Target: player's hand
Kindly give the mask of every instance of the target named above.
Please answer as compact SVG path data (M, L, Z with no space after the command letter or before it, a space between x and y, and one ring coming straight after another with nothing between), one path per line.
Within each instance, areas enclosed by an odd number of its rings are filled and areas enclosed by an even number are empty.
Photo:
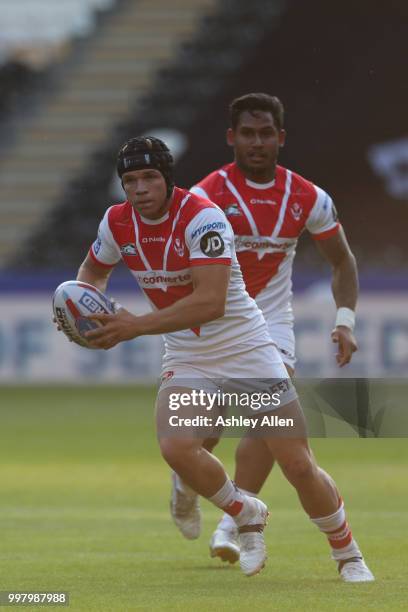
M62 331L62 329L59 324L56 318L54 316L52 319L53 323L57 326L57 331ZM70 338L68 338L69 342L73 342L74 341Z
M137 325L137 317L133 315L122 307L116 314L95 314L88 317L89 319L101 322L102 326L83 334L93 347L107 350L115 346L120 342L132 339L141 334Z
M336 360L340 368L351 362L352 354L359 349L355 338L352 331L348 327L344 326L338 326L331 332L331 336L333 343L338 343L338 352L336 355Z

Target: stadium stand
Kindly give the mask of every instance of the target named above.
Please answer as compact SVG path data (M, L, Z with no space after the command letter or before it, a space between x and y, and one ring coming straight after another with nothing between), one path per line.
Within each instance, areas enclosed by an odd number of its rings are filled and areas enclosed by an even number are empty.
M62 92L31 131L31 141L24 146L40 157L39 143L47 139L56 169L41 188L49 193L47 206L32 197L34 218L42 211L48 211L24 247L9 251L8 262L29 267L76 266L95 233L97 222L109 201L116 152L122 141L132 135L164 128L176 129L187 142L187 148L176 167L177 181L186 187L231 158L222 136L227 122L227 103L235 96L253 90L274 92L285 102L289 139L280 161L315 181L332 194L362 268L398 269L408 262L405 232L407 217L408 181L404 179L408 149L401 122L407 102L407 90L400 75L405 46L404 19L408 9L402 0L390 0L386 25L380 8L365 0L356 5L350 0L329 5L322 0L299 3L293 0L223 0L204 5L209 12L196 31L182 10L193 3L181 0L169 9L166 3L132 3L132 9L142 25L140 38L135 36L129 2L123 0L98 32L83 44L76 61L61 68ZM312 267L324 265L308 240L300 243L298 265ZM160 28L168 27L174 17L180 29L176 41L183 44L166 46ZM156 20L157 36L149 29L158 8L162 21ZM63 148L58 140L64 132L66 138ZM384 232L384 213L389 231ZM64 175L56 173L63 166Z
M275 23L284 7L284 2L257 0L250 7L245 0L221 0L216 10L204 17L193 37L184 36L185 42L177 47L174 59L169 59L155 75L151 85L139 97L134 83L129 83L133 88L130 110L125 118L118 121L109 141L97 151L82 172L76 175L56 208L49 215L46 225L32 239L26 251L17 258L18 265L39 266L76 265L94 234L98 219L106 206L118 146L131 134L140 133L159 127L167 127L187 132L205 107L206 102L214 97L256 47L264 34L264 22ZM159 47L150 33L145 39L150 41L153 53L160 55L163 35ZM175 15L174 7L163 16ZM68 230L70 234L69 245L64 239ZM101 65L106 72L107 59ZM146 59L146 45L141 53ZM106 94L115 95L115 90L111 89ZM47 251L41 247L47 240ZM106 47L102 53L106 57ZM109 83L109 77L103 80Z
M30 235L44 225L66 182L88 164L90 155L108 142L114 124L128 115L134 102L146 89L158 66L170 56L180 40L190 37L200 13L210 9L215 0L176 0L170 8L166 0L119 0L113 5L103 6L112 10L87 37L82 39L53 71L52 85L35 105L9 122L7 136L0 151L0 197L2 201L0 224L0 261L3 265L13 257L13 253L27 254L26 245ZM90 28L84 20L73 29L79 36L89 32Z

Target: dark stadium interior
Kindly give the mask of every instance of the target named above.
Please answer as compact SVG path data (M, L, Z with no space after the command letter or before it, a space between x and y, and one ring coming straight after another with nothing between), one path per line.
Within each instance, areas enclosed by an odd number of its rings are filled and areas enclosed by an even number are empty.
M203 19L193 38L181 45L173 58L158 71L152 86L134 105L131 117L119 118L114 131L73 175L52 209L8 262L21 269L77 266L95 234L97 224L110 198L109 191L118 146L128 137L164 126L181 132L187 139L187 148L175 167L179 185L189 186L213 169L230 160L230 152L224 142L228 103L234 97L249 91L266 91L281 97L286 109L287 144L281 155L281 163L313 180L332 195L362 270L378 269L399 270L408 262L408 252L405 229L408 219L407 155L398 157L391 163L390 180L397 175L405 185L396 196L387 189L387 177L375 173L369 161L370 147L404 139L406 131L402 122L408 102L407 83L402 69L406 40L404 24L408 15L407 5L401 1L388 1L385 19L383 3L343 1L334 5L321 0L274 2L259 0L249 3L243 0L220 0L216 12ZM39 82L58 78L58 65L48 72L35 73L27 68L27 79L20 83L21 66L3 66L0 78L5 91L1 111L6 119L12 104L14 113L24 112L24 103L38 90ZM323 265L309 239L300 242L297 266L305 269ZM62 75L67 63L78 62L87 50L83 40L74 44L70 56L60 63ZM126 6L128 0L121 0L116 7Z

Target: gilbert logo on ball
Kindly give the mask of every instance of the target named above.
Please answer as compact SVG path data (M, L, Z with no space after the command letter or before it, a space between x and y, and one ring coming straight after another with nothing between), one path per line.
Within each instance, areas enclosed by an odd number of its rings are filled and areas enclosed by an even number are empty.
M101 325L100 323L87 318L93 314L114 314L115 310L113 302L95 287L87 283L76 281L67 281L58 286L54 294L52 303L54 316L58 325L64 333L70 340L83 347L89 348L93 348L84 336L86 332Z

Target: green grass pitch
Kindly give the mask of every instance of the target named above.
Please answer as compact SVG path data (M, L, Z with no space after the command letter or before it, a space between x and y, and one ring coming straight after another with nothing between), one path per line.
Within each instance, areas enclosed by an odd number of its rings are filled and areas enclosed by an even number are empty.
M226 566L208 556L207 543L220 513L207 502L203 502L204 525L202 537L193 543L183 539L171 522L168 509L169 470L161 458L155 438L153 413L154 389L122 386L118 387L36 387L0 389L0 590L69 590L71 611L196 610L356 611L369 610L392 612L407 609L407 443L406 439L323 439L311 441L320 464L334 476L344 496L354 534L378 580L373 584L351 585L340 583L326 541L301 510L294 492L276 468L262 493L272 512L266 534L269 556L266 570L251 579L242 576L238 567ZM227 439L216 451L232 474L235 439Z

